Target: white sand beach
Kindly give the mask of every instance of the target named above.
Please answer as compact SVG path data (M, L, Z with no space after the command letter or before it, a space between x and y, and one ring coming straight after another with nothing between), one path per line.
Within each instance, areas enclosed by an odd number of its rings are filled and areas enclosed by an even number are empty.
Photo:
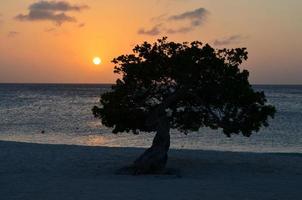
M37 144L10 142L0 142L0 199L7 200L19 199L21 200L50 199L54 200L95 199L101 200L106 199L169 199L173 200L182 199L217 199L222 200L247 199L297 200L302 198L302 154L262 153L248 153L190 150L171 150L167 168L180 169L180 176L170 175L156 175L142 176L116 175L115 171L120 168L131 163L143 150L134 148L121 148L93 147L62 145Z

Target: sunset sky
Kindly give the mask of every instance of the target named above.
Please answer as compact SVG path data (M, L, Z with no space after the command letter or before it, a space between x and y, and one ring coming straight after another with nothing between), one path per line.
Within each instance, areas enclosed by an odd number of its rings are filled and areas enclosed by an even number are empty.
M55 1L17 0L0 0L0 83L113 83L116 77L113 73L113 65L110 61L115 57L121 54L130 53L135 44L145 41L153 42L158 38L166 36L171 40L180 42L198 40L212 45L216 48L248 47L249 59L242 67L247 69L251 72L250 81L257 84L302 84L302 0L296 0L59 0ZM92 59L97 56L102 59L102 65L94 65Z

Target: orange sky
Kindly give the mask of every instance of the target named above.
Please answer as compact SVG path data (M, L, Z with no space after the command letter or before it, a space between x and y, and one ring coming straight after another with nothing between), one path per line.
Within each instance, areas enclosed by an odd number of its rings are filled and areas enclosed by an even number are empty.
M151 42L163 36L168 36L170 40L183 41L201 40L218 48L229 47L247 47L249 52L249 61L242 66L251 71L251 83L294 84L302 84L302 36L302 15L300 10L302 6L302 1L298 0L255 0L251 1L245 0L116 0L59 0L55 1L15 0L0 0L0 82L61 83L113 83L116 77L112 72L114 67L110 62L113 58L121 54L129 53L134 45L146 40ZM103 64L98 66L92 64L92 60L95 55L102 58Z

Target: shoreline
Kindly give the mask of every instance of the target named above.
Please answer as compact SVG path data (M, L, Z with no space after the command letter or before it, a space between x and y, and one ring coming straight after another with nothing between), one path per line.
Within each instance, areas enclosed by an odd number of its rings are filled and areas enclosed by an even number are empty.
M14 199L144 199L165 199L169 198L178 199L299 199L302 194L300 188L302 184L302 154L296 153L262 153L232 152L197 150L170 150L167 167L179 170L182 178L166 175L133 176L125 175L115 175L116 170L131 163L144 149L140 148L98 147L86 146L38 144L0 141L0 197L7 200Z

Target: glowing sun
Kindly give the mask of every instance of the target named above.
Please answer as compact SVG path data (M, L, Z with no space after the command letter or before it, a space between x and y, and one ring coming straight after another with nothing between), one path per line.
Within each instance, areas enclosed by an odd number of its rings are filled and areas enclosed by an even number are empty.
M99 57L95 57L94 59L93 57L93 63L96 65L100 65L102 62L100 58Z

